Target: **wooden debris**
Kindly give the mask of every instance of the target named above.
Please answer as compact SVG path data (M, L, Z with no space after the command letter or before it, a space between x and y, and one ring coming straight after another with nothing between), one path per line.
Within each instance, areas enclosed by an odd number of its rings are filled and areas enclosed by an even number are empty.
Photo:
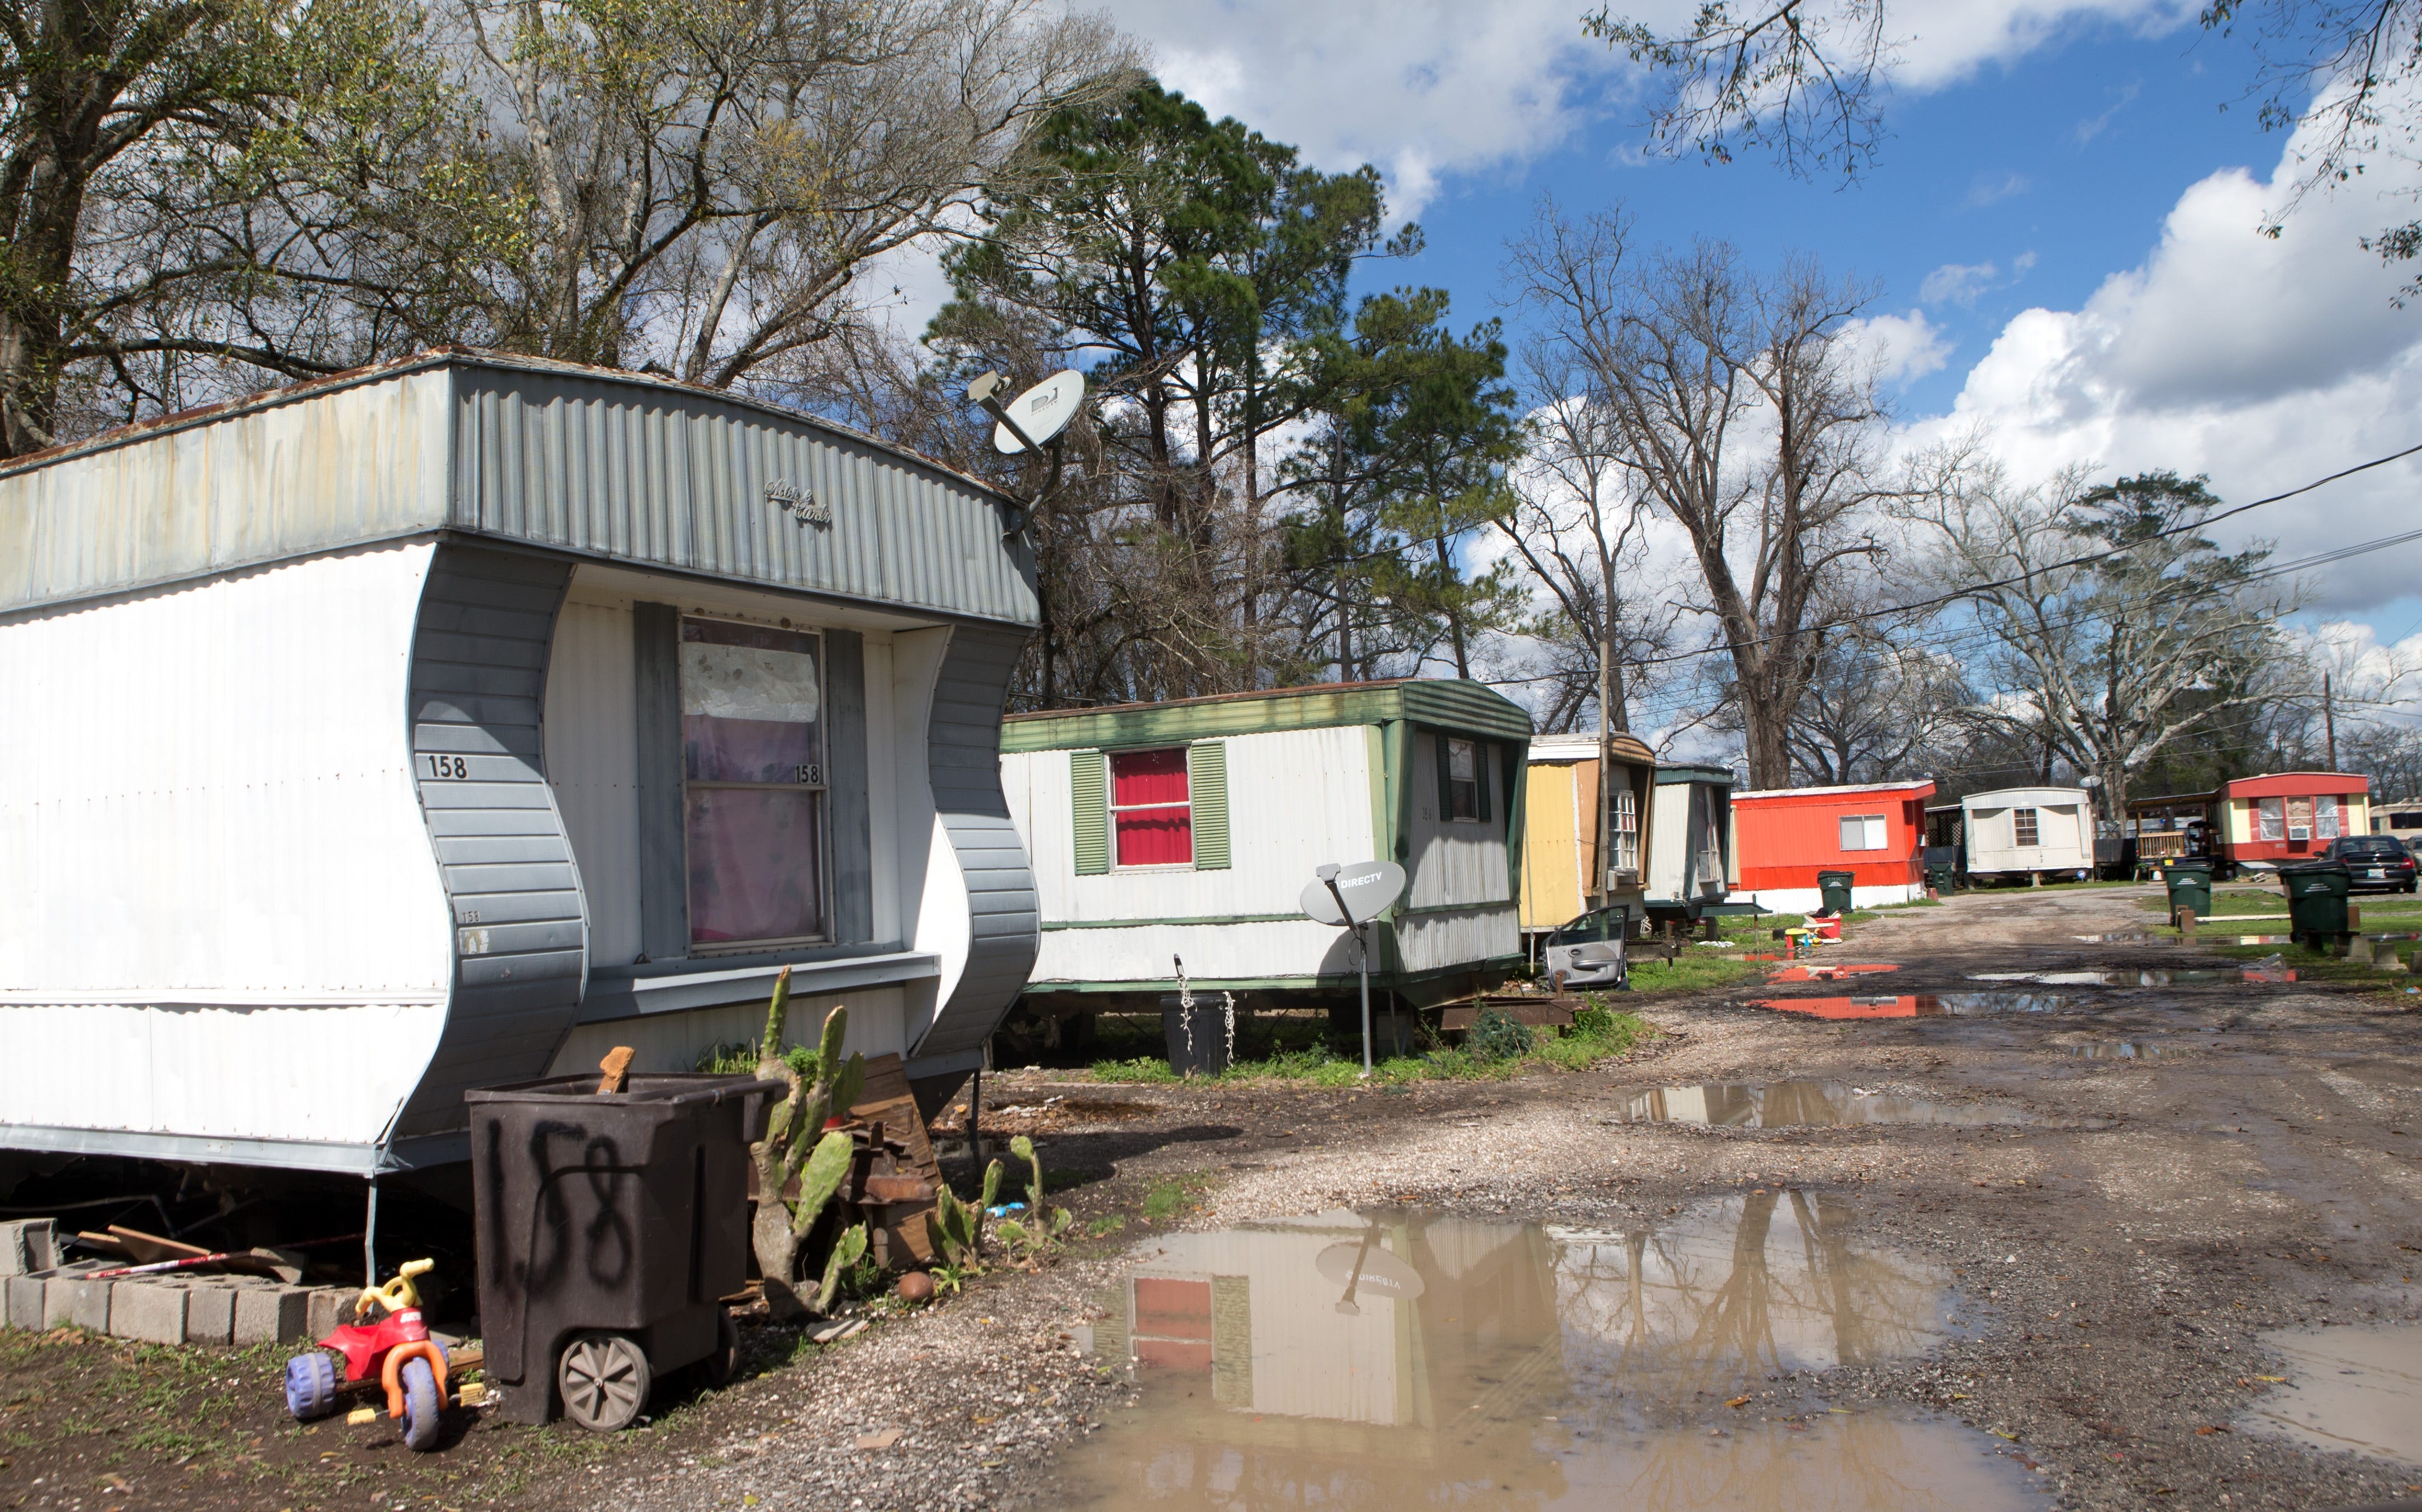
M212 1252L204 1248L149 1234L121 1225L111 1224L107 1232L118 1239L128 1256L139 1264L203 1257Z
M636 1055L636 1049L630 1047L615 1047L599 1063L602 1076L596 1091L599 1095L621 1094L626 1088L630 1065Z

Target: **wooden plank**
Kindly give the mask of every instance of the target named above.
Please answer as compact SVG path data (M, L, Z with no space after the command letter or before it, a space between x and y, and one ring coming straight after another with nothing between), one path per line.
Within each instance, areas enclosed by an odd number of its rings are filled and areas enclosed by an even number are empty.
M118 1239L128 1255L139 1265L195 1258L214 1252L205 1249L113 1223L107 1231Z
M919 1115L913 1096L904 1095L878 1102L861 1101L848 1110L851 1119L869 1124L882 1124L884 1134L907 1145L906 1168L935 1186L940 1185L939 1165L929 1139L923 1119Z

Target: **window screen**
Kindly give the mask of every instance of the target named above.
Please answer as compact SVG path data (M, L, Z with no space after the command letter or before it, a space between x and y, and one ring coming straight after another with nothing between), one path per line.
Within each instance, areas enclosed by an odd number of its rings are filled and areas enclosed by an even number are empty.
M1844 851L1882 850L1886 845L1886 817L1879 815L1845 815L1839 819L1839 848Z
M2014 844L2020 847L2034 847L2039 844L2038 834L2037 811L2032 808L2021 808L2013 811Z
M694 943L768 942L819 937L825 934L822 839L825 777L820 699L820 643L814 635L721 621L684 620L680 664L690 934Z
M2257 800L2257 839L2262 841L2281 841L2286 838L2284 801L2278 797L2265 797Z
M1111 780L1110 811L1118 867L1190 866L1194 858L1188 764L1185 747L1114 753L1109 758Z

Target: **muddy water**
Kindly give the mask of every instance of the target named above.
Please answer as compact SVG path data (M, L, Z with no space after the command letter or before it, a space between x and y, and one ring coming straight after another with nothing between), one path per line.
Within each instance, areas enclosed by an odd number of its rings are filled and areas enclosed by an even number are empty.
M1916 1354L1953 1331L1941 1268L1856 1242L1834 1198L1764 1190L1703 1205L1640 1232L1570 1230L1400 1209L1329 1212L1311 1219L1169 1238L1138 1254L1132 1270L1104 1297L1092 1346L1108 1366L1134 1369L1142 1397L1054 1466L1053 1504L1184 1509L1487 1507L2020 1508L2043 1504L2031 1477L1984 1436L1943 1420L1834 1411L1814 1396L1726 1406L1786 1372Z
M2054 986L2163 987L2167 986L2256 981L2255 968L2207 969L2131 970L2096 969L2048 971L1969 973L1967 980L1982 982L2018 983Z
M2163 1057L2174 1052L2160 1044L2136 1041L2097 1041L2067 1046L2066 1051L2068 1055L2091 1059L2147 1059Z
M1919 1017L2053 1012L2093 1000L2057 993L1974 992L1965 993L1832 997L1785 997L1752 1000L1752 1006L1834 1020L1871 1018Z
M1627 1098L1623 1119L1628 1122L1675 1123L1755 1129L1865 1125L1942 1125L1962 1126L2037 1124L2039 1120L2024 1110L1987 1104L1952 1103L1894 1095L1841 1082L1789 1080L1758 1085L1711 1084L1662 1088L1635 1094Z
M2263 1342L2288 1359L2288 1384L2259 1396L2248 1412L2248 1425L2283 1432L2310 1444L2422 1466L2422 1327L2409 1324L2341 1325L2312 1331L2285 1331L2262 1335Z

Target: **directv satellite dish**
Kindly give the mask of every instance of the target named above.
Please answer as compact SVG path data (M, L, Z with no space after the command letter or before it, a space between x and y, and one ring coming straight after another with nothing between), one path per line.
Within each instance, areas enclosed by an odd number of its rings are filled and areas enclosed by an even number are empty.
M1035 386L994 412L1004 423L997 423L992 439L997 449L1006 455L1043 448L1073 419L1085 391L1084 375L1074 370L1063 370Z
M1337 925L1363 923L1376 917L1399 897L1408 881L1403 868L1392 862L1374 861L1340 868L1323 868L1324 872L1333 871L1333 876L1320 876L1306 886L1299 897L1300 910L1316 922ZM1343 914L1338 906L1341 897L1345 906Z
M1325 1248L1314 1258L1319 1274L1335 1284L1353 1288L1357 1292L1400 1300L1417 1299L1425 1290L1425 1281L1414 1267L1391 1252L1367 1242L1343 1241Z

